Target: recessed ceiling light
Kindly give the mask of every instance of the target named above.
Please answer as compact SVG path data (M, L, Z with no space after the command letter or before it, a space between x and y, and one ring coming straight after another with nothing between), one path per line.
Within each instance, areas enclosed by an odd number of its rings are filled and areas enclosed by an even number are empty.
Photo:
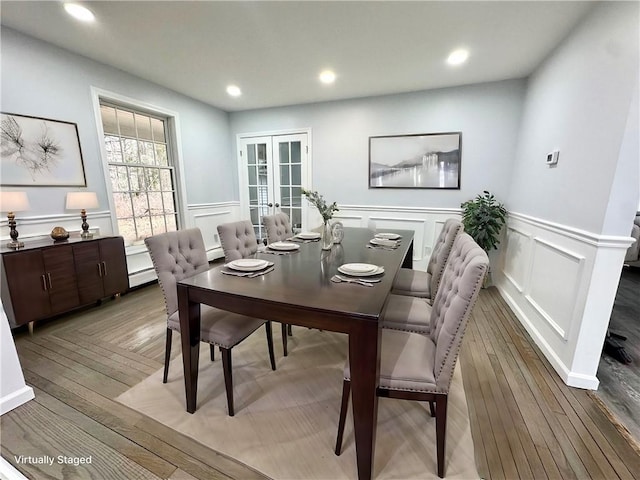
M454 51L449 55L447 59L447 63L451 65L459 65L465 62L469 56L469 52L465 49L459 49Z
M234 85L229 85L226 89L227 93L231 96L236 97L240 96L242 94L241 90L238 86Z
M326 71L321 72L319 76L319 78L322 83L329 84L334 83L335 79L336 79L336 75L333 71L329 70L324 70Z
M95 20L95 16L90 10L83 6L79 4L75 3L65 3L64 6L65 10L72 16L77 19L81 21L87 22L91 22Z

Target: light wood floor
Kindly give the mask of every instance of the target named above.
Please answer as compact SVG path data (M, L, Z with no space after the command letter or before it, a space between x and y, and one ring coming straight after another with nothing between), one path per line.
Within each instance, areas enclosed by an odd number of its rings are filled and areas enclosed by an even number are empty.
M262 478L260 474L193 441L112 400L162 366L165 335L164 306L159 288L155 285L142 288L101 306L36 325L33 337L25 331L15 332L16 344L27 382L36 390L36 399L0 417L2 456L30 478L79 478L57 465L50 467L17 465L14 455L40 455L63 449L67 455L86 455L88 451L108 461L88 466L86 478L112 479L127 478L216 479ZM479 472L483 478L633 479L640 471L640 455L610 420L593 394L566 387L531 341L494 288L482 291L466 336L460 357ZM176 340L173 351L178 356L179 344Z

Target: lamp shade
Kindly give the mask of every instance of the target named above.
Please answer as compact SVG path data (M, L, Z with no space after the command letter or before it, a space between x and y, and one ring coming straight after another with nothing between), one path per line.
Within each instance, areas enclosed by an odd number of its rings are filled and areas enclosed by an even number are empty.
M26 192L1 191L0 194L0 211L5 212L12 212L29 210L30 206L28 198Z
M99 206L96 192L68 192L66 198L66 210L80 210L85 209L96 208Z

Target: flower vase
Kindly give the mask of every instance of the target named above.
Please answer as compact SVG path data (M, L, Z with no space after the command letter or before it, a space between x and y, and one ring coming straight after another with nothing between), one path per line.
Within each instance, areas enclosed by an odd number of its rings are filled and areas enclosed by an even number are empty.
M331 226L329 222L325 221L323 226L322 233L321 246L322 250L330 250L333 245L333 234Z

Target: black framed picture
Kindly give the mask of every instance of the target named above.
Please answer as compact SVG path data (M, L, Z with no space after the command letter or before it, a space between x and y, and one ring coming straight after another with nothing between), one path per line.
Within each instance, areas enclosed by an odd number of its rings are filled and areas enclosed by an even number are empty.
M461 132L448 132L446 133L432 133L369 137L369 188L414 188L437 189L460 189L461 159Z
M6 186L87 186L77 126L75 123L38 117L0 112L0 157L1 185Z

